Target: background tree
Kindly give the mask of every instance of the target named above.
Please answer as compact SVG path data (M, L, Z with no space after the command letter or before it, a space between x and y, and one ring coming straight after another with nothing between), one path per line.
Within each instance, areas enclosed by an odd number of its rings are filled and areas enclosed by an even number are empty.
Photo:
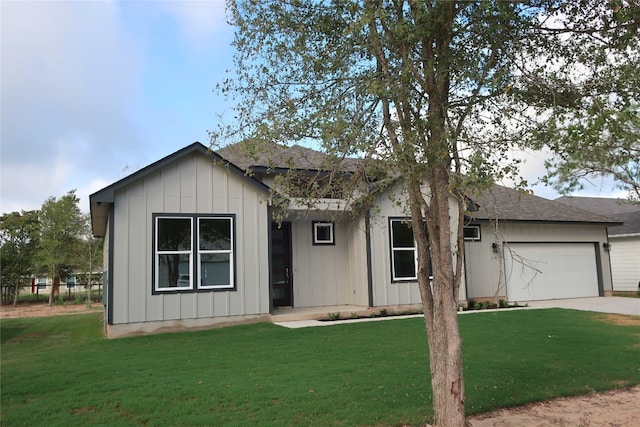
M34 256L38 241L38 211L22 211L5 214L0 218L0 260L3 290L7 292L6 296L14 301L12 305L16 306L21 288L28 284L34 272ZM5 298L4 291L1 298Z
M558 131L553 147L554 157L546 162L548 174L543 177L543 181L553 184L555 188L564 193L584 188L584 181L609 176L614 179L617 188L627 191L629 200L640 201L640 113L637 108L624 111L609 110L603 111L596 117L586 117L578 122ZM572 133L577 133L580 137L576 138Z
M565 193L583 188L584 181L602 176L613 178L618 188L628 191L630 199L640 200L640 104L638 95L640 88L640 65L638 44L640 32L639 2L633 1L610 1L597 7L588 7L588 2L576 2L567 5L550 30L565 36L565 46L560 55L546 55L540 60L563 58L552 67L546 66L541 79L555 83L561 89L548 93L553 97L548 117L532 145L536 148L549 148L553 156L546 164L549 172L542 179ZM532 98L539 102L542 95L538 93Z
M518 159L511 160L515 149L548 147L559 152L580 139L570 126L580 126L579 117L597 117L597 111L586 107L605 100L607 107L621 113L624 104L638 99L637 73L628 72L638 66L638 6L635 2L587 0L577 1L536 0L532 2L383 0L277 1L229 0L228 7L235 32L235 74L218 87L236 106L233 122L212 132L212 142L240 141L246 154L265 155L274 144L305 143L315 145L338 160L325 166L337 168L335 177L345 168L340 159L354 155L373 160L364 164L378 169L354 171L353 177L376 180L382 187L392 177L403 185L407 195L406 206L413 224L427 224L413 229L418 251L418 285L421 292L428 342L436 425L464 425L464 385L457 315L458 295L462 275L463 221L466 194L482 190L504 177L518 178ZM326 178L306 187L311 203L333 184L357 192L360 186ZM297 177L291 173L275 184L284 192L297 185ZM450 244L450 216L458 215L457 244ZM457 212L449 210L450 195L457 199ZM566 141L555 137L558 130L565 132ZM433 266L432 284L428 274L430 262Z
M79 270L84 277L83 281L86 285L86 304L91 305L91 288L97 279L94 273L96 270L101 271L103 260L103 239L94 237L92 233L90 214L82 215L82 233L79 240L77 257Z
M83 222L81 213L78 206L79 200L75 194L74 189L58 199L51 197L44 202L39 213L40 233L36 256L37 264L43 273L53 277L53 284L49 299L49 305L53 306L54 296L59 290L60 281L71 273L78 265L77 253L78 241L82 231Z

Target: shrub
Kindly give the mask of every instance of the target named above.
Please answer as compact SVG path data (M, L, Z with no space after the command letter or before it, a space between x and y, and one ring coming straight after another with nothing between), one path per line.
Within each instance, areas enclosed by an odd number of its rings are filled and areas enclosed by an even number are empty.
M341 316L340 312L336 312L334 313L330 313L328 314L329 320L336 321L334 320L338 320L342 317Z

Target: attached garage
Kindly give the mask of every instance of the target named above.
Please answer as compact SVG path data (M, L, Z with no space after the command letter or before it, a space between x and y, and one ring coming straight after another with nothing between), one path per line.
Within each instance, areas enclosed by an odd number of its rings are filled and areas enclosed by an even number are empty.
M597 243L562 243L558 242L548 243L519 243L507 243L503 244L506 285L506 296L509 301L525 301L570 298L591 297L599 295L598 275L596 247Z

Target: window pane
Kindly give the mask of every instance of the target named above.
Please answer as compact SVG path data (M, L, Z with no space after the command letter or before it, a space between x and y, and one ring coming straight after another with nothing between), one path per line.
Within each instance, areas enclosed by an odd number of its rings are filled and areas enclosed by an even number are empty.
M162 254L158 256L158 267L156 272L158 280L158 289L165 288L173 288L177 287L182 288L187 288L191 287L189 272L191 254L170 254L162 255Z
M318 222L313 224L314 232L314 243L333 243L333 223L324 223Z
M200 286L231 286L231 271L230 254L207 253L200 256L200 279L201 281Z
M191 218L158 218L157 239L157 247L159 251L191 251L191 238L192 234L191 229Z
M414 251L406 250L399 251L393 251L394 263L394 278L411 278L416 277L415 255Z
M318 226L317 227L317 240L320 241L330 241L331 239L331 226L320 225Z
M199 230L200 250L231 250L231 220L228 218L201 218L199 224Z
M412 230L409 223L404 222L400 221L391 221L393 240L391 245L395 248L414 248L414 239Z
M464 235L464 239L471 240L479 240L480 238L480 228L476 226L467 226L469 227L464 227L463 231Z

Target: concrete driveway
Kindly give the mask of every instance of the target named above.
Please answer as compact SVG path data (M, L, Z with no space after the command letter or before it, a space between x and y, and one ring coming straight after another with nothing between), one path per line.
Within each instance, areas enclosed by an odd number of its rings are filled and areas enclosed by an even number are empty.
M555 300L534 301L524 302L531 308L560 308L609 313L640 316L640 298L614 297L593 297L591 298L561 299Z

